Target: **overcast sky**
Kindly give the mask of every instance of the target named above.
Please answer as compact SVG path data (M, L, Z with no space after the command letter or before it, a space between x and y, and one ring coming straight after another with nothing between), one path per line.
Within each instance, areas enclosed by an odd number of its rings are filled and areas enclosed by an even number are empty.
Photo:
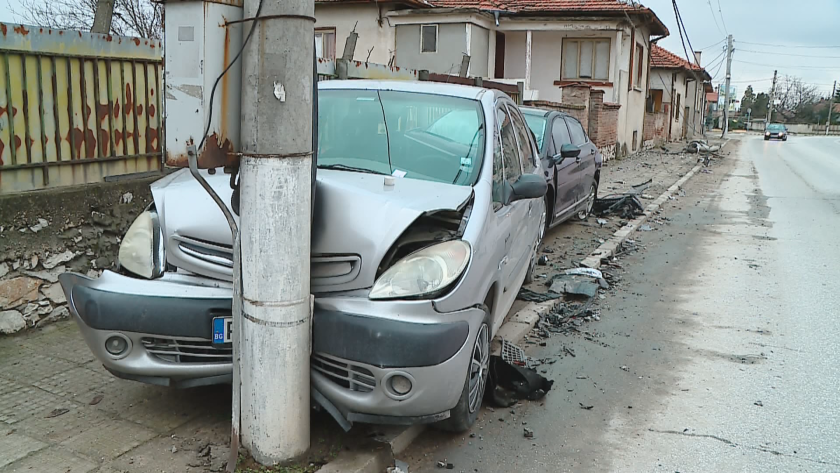
M800 77L805 81L818 86L823 93L829 94L834 80L840 80L840 0L678 0L678 5L692 46L696 49L703 49L702 64L715 79L715 84L725 79L725 63L718 69L726 32L733 35L735 43L734 60L732 66L732 80L740 98L747 85L751 84L756 91L769 91L774 69L778 69L781 76L787 74ZM644 0L643 4L653 9L671 32L670 36L660 41L660 45L677 54L685 56L678 32L671 0ZM17 6L19 0L0 0L0 21L14 22L10 9ZM771 46L749 43L760 43L785 46Z
M695 49L704 48L701 63L714 78L715 85L725 79L725 60L718 72L717 62L724 58L714 59L722 53L726 32L734 36L734 53L732 67L732 84L737 87L739 100L746 86L751 84L756 92L770 90L774 68L778 70L780 76L785 74L801 77L804 81L818 86L824 94L829 95L834 80L840 80L840 36L836 33L840 25L840 0L678 0L677 3L691 43ZM685 58L677 27L671 0L643 0L643 4L651 8L670 30L671 35L657 44ZM768 46L764 44L785 46Z

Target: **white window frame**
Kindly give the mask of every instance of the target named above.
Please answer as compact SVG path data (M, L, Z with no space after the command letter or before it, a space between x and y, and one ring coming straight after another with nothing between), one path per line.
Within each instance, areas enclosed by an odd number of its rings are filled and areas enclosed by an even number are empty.
M612 51L612 40L608 37L568 37L562 39L561 50L561 80L578 80L583 81L606 82L610 82L610 70ZM581 58L580 53L581 48L580 45L583 42L592 42L592 60L591 64L593 77L580 77ZM569 76L566 71L564 54L566 50L567 41L577 43L577 76ZM606 77L598 78L594 78L597 62L597 43L607 43L607 70Z
M642 91L642 85L644 82L644 71L646 62L644 60L645 49L643 45L637 42L635 44L634 72L633 81L633 88L637 91Z
M324 49L324 42L325 34L333 34L333 42L332 46L333 50L333 58L326 57L323 59L336 59L337 52L336 49L336 27L320 27L314 29L314 37L317 39L320 34L322 45L322 53Z
M439 24L421 24L419 32L420 34L420 54L435 54L438 52L439 36ZM435 47L433 51L424 51L423 30L426 27L433 27L435 30Z

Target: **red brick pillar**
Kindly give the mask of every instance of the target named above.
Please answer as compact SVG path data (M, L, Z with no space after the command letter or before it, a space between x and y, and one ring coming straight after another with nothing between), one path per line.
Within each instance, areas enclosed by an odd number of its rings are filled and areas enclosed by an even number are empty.
M604 90L591 89L590 93L589 104L588 129L588 133L592 142L599 143L601 120L603 112L603 104Z
M584 109L581 114L576 116L581 122L584 128L588 128L589 120L589 115L590 95L591 91L590 86L583 84L576 84L562 87L562 103L566 105L582 106Z

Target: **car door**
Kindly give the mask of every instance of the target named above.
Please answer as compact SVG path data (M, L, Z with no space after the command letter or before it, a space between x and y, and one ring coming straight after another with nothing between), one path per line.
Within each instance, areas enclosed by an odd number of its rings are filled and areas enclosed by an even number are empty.
M577 201L578 180L575 172L578 164L575 158L565 158L558 162L554 166L555 180L555 196L554 211L555 219L560 220L564 219L572 212ZM561 117L557 117L552 121L551 128L551 137L554 155L559 155L563 145L572 144L571 138L565 120Z
M581 152L576 160L576 165L574 171L577 201L579 202L583 200L588 196L589 188L594 178L596 149L586 135L579 121L571 117L565 117L569 130L572 142L581 149Z
M504 259L503 276L504 291L506 298L512 297L511 293L522 262L522 245L521 240L525 232L522 224L527 216L528 210L528 203L525 199L504 205L508 208L506 217L509 221L510 233L505 245L507 254ZM509 110L506 101L500 100L497 110L497 119L500 131L505 184L504 189L504 201L508 203L512 184L522 175L522 169L519 154L520 153L516 130Z

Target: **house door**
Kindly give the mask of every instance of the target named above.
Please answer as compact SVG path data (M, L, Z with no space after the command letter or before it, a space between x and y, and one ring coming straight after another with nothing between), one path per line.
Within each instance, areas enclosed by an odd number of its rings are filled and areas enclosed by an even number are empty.
M684 117L683 115L684 120L683 129L683 134L682 138L686 140L689 124L689 118L690 111L689 107L685 107L684 112Z
M495 66L494 74L494 78L504 78L505 47L505 34L497 31L496 34Z

